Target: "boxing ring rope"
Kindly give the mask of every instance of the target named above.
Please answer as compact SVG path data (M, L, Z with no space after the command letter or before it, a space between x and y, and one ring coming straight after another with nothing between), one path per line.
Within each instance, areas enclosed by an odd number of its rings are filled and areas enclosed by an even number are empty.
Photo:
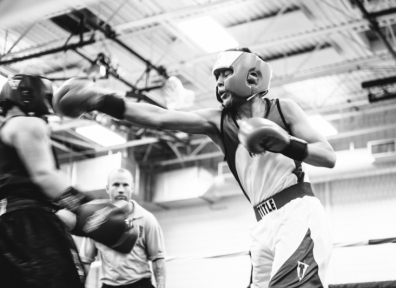
M194 260L228 258L232 257L245 256L249 256L249 251L241 251L235 252L218 254L196 255L193 254L189 255L183 255L169 256L165 258L166 262L171 262L181 260ZM355 247L371 245L378 245L392 243L396 243L396 237L390 238L372 239L360 241L350 241L334 243L332 248L340 248ZM335 284L330 284L328 288L387 288L396 287L396 281L390 281L367 282L359 283ZM101 264L100 260L92 263L92 268L99 268Z
M218 258L233 257L240 256L249 255L249 251L241 251L237 252L218 254L214 254L202 256L194 255L190 255L170 256L165 258L167 262L178 260L184 260L189 259L187 260L206 259ZM355 247L360 246L372 245L376 245L390 243L396 243L396 236L391 238L372 239L361 241L351 241L334 243L333 248Z

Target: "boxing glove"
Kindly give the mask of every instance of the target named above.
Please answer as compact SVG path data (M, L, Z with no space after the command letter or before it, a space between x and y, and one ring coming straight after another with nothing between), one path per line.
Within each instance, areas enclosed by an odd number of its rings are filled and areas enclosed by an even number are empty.
M58 206L66 209L72 212L76 215L76 222L74 227L70 232L77 236L88 237L117 251L123 253L128 253L133 249L138 237L138 232L136 227L128 227L126 214L118 207L106 201L98 201L70 186L66 191L61 194L55 201Z
M242 145L244 145L247 150L254 154L260 154L269 151L275 153L280 153L288 157L298 161L303 161L307 155L307 142L298 138L291 136L281 127L272 121L263 118L253 117L239 122L239 129L238 138Z
M90 81L76 78L72 78L63 83L54 93L52 101L54 112L60 115L76 118L85 112L88 112L96 110L100 112L105 113L117 119L122 119L125 111L125 102L121 97L117 97L115 93L103 88L94 86L94 84Z
M55 199L53 201L55 204L63 209L65 208L74 213L80 206L94 199L88 195L83 193L76 189L72 187L69 187L64 191Z
M78 236L88 237L113 249L121 253L129 253L133 248L138 238L138 228L135 226L130 227L128 226L126 214L119 208L112 204L101 201L92 201L82 205L75 211L76 215L76 224L71 233Z

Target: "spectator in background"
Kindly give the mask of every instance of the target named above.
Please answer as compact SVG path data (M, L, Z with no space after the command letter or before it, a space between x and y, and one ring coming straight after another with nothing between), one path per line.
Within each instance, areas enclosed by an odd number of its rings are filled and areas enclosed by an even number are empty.
M139 238L132 251L128 254L121 254L89 238L84 238L80 248L80 255L85 269L88 275L90 267L96 256L98 254L102 264L101 269L101 276L102 288L111 287L138 288L152 288L154 287L151 281L152 274L149 263L151 260L157 288L165 288L165 254L164 239L162 231L155 217L148 211L131 199L133 191L133 178L130 172L125 169L117 169L108 174L108 182L106 189L112 203L119 200L125 201L124 212L128 215L127 219L129 225L138 226L139 234Z

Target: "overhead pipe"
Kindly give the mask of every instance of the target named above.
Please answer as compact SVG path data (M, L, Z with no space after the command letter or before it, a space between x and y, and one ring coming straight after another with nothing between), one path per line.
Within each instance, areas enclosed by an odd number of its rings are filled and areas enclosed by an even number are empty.
M104 27L98 24L94 21L88 17L85 17L81 12L76 10L75 12L79 15L84 17L86 18L84 18L87 24L88 24L93 28L100 31L108 38L115 42L121 46L129 52L145 63L148 69L153 69L157 71L160 75L162 75L167 78L168 76L165 68L161 66L157 66L153 64L148 60L143 57L123 42L117 38L116 32L107 24Z
M126 93L126 97L128 97L135 98L139 100L143 100L149 103L160 107L166 109L164 106L158 103L145 95L141 93L139 89L129 82L121 77L111 66L106 63L102 63L100 64L105 65L108 70L108 73L117 79L131 88L133 90ZM92 64L96 64L96 62L85 55L79 51L75 49L74 51L82 57L87 60Z
M90 40L78 42L79 43L70 44L55 48L40 52L27 55L10 59L8 60L0 60L0 65L5 65L14 63L26 60L43 56L69 50L74 50L81 47L95 43L96 41L95 39L91 38Z

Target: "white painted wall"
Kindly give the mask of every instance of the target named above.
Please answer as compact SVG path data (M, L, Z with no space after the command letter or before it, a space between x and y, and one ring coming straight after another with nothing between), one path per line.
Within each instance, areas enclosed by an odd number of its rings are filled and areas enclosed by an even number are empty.
M250 275L249 256L243 256L221 257L221 255L242 251L247 252L249 248L249 228L255 221L253 211L244 196L227 197L213 205L205 205L158 211L154 212L164 232L168 256L174 259L167 262L167 287L178 288L213 287L221 287L238 288L247 286ZM332 225L333 239L335 243L347 241L375 239L379 238L396 237L396 174L384 175L329 182L327 186L323 184L315 184L316 194L325 207ZM335 248L328 273L329 283L333 284L391 280L396 279L396 244L384 244L372 246L341 248ZM218 254L220 258L209 258ZM330 192L327 196L326 189ZM171 256L180 256L175 258Z
M68 164L62 165L61 169L69 176L70 185L72 185L83 191L92 191L97 190L104 189L107 184L107 178L109 173L113 170L122 167L122 154L119 152L114 154L76 162L74 162L70 165Z
M167 265L167 287L175 288L216 287L225 287L234 288L247 287L250 277L250 263L247 254L249 247L249 228L255 221L253 210L241 192L240 196L225 197L213 204L208 203L199 205L175 207L171 209L154 208L152 211L159 221L164 233L168 258ZM331 222L334 242L338 243L392 237L396 237L396 182L395 163L388 163L384 166L378 167L358 151L354 156L341 155L339 165L330 174L316 173L313 167L307 169L311 172L316 194L323 204ZM392 280L396 279L396 244L384 244L380 245L340 248L334 249L328 273L329 283L334 284ZM93 182L92 170L79 174ZM219 185L225 189L236 190L235 185ZM195 183L182 183L188 191L188 186ZM222 195L233 195L234 193L222 193ZM227 257L223 255L241 253Z

